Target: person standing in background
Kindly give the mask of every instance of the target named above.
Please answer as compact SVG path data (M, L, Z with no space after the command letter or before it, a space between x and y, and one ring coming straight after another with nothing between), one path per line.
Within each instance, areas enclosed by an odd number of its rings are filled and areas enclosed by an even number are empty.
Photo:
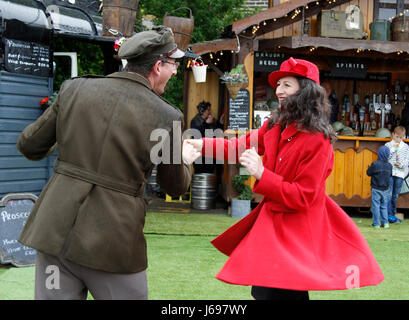
M373 220L372 226L375 228L381 228L379 227L389 228L388 213L388 205L390 198L389 191L390 183L390 179L392 175L392 165L388 161L390 154L389 148L385 146L381 146L378 151L378 159L372 163L370 167L367 170L367 175L371 177L371 209Z
M338 121L339 105L338 101L335 94L332 90L330 82L328 80L324 80L321 85L326 91L327 96L331 106L330 123L331 124L337 121Z
M384 145L389 148L390 151L389 162L392 166L392 175L390 178L390 200L388 204L388 218L389 222L394 224L403 222L396 217L396 208L398 199L401 189L403 181L408 174L409 168L408 169L409 161L409 146L402 140L405 136L406 131L403 126L397 126L394 130L392 134L392 140Z
M198 112L195 116L191 121L191 129L195 129L199 131L201 135L201 137L205 137L206 131L208 128L213 130L218 129L223 129L224 113L220 118L218 122L211 114L211 102L201 101L197 106ZM215 173L216 165L213 159L203 157L200 159L202 163L197 163L198 161L193 162L194 170L194 174L203 173Z

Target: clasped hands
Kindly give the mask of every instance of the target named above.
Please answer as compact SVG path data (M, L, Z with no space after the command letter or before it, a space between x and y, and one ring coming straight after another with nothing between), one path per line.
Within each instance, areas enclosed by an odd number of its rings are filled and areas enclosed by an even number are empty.
M246 167L250 174L258 180L260 180L264 170L264 168L261 157L259 156L254 147L253 148L245 150L239 158L239 162L245 167ZM203 139L185 139L183 145L183 157L185 160L185 152L186 154L186 158L193 163L201 154L203 146Z

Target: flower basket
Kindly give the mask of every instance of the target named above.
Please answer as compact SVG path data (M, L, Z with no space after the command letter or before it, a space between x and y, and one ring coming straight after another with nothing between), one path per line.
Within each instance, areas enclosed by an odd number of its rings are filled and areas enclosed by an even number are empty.
M233 100L235 100L241 88L245 87L249 84L248 83L232 82L230 83L226 83L226 86L229 92L230 96Z
M220 78L221 79L223 83L225 83L230 95L233 100L235 100L241 88L246 87L247 87L248 83L248 78L243 64L239 64L229 72L225 72Z
M195 59L192 64L192 69L195 82L199 83L202 82L206 82L207 66L208 65L204 65L203 61L199 62Z

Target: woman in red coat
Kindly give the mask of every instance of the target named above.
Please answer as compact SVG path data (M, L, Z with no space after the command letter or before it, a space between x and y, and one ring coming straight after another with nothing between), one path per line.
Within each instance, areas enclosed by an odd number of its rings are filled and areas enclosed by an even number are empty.
M334 159L332 143L336 138L329 121L330 108L325 91L319 84L319 72L316 65L304 60L290 58L281 64L280 70L269 74L269 84L276 88L276 94L279 100L279 108L261 128L241 137L228 140L222 138L195 140L188 140L197 150L202 151L204 156L230 160L236 158L256 179L253 191L264 196L258 206L248 215L211 242L217 249L230 257L216 277L227 283L252 286L252 296L257 299L308 299L308 290L340 290L379 284L384 277L368 245L356 225L340 207L326 195L325 182L332 170Z

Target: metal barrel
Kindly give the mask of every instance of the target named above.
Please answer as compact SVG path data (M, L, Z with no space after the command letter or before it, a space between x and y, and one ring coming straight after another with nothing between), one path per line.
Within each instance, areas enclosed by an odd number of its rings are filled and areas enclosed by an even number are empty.
M215 201L217 193L217 179L215 174L205 173L198 174L193 174L192 178L191 189L191 204L192 208L197 209L206 210L215 208Z
M155 167L152 169L151 175L149 179L147 184L148 184L149 189L153 191L158 192L160 191L160 188L157 182L157 178L156 180L157 174L157 166L153 166Z

